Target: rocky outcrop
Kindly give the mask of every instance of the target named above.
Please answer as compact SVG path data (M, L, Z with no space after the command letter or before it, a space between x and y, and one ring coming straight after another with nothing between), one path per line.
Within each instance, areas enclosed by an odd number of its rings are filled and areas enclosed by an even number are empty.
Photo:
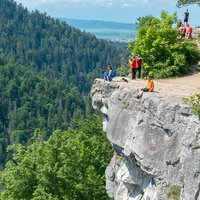
M200 27L197 27L193 28L193 30L192 37L196 39L200 36Z
M192 109L190 105L175 101L170 98L161 97L158 93L145 93L141 99L137 99L138 89L127 87L119 82L105 82L99 79L94 82L91 94L94 108L102 112L105 117L103 123L104 130L116 153L107 168L106 173L106 186L108 194L116 200L164 200L171 199L168 194L172 190L173 186L177 186L178 190L180 189L180 200L200 200L200 122L198 118L192 114Z

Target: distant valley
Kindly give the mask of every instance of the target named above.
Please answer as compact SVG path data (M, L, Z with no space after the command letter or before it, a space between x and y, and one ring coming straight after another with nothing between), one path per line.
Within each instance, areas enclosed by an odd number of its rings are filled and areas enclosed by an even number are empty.
M74 27L90 33L95 35L98 38L113 41L122 42L126 42L126 43L135 37L136 33L136 24L128 23L111 22L107 21L89 20L82 20L63 18L58 18L63 21Z

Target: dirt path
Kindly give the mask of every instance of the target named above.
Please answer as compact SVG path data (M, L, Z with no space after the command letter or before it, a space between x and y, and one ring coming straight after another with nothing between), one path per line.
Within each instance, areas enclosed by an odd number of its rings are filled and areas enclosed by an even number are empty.
M174 98L179 101L182 97L187 97L191 96L195 94L200 94L200 72L193 72L192 74L184 77L166 79L156 80L154 80L155 84L155 92L162 96L169 97L173 99ZM124 82L121 77L117 77L115 78L114 78L113 82L119 82L123 85L130 88L139 89L146 87L147 83L147 80L139 79L141 80L132 80L128 78L127 77L128 83ZM200 42L196 40L197 41L194 41L198 46L200 49ZM192 71L196 69L196 66L192 66L194 67L191 67Z
M179 78L169 79L159 80L155 81L156 86L157 85L155 90L156 90L162 95L173 96L178 98L190 96L196 94L200 94L200 73L197 73L192 75Z
M200 94L200 72L188 76L177 78L166 79L158 80L154 80L155 84L155 92L162 96L169 97L173 99L180 99L183 97L188 97L195 94ZM117 77L112 81L115 82L121 82L119 83L129 88L140 89L144 87L146 87L147 81L147 80L142 79L136 80L132 80L127 78L128 82L129 83L124 82L121 77Z

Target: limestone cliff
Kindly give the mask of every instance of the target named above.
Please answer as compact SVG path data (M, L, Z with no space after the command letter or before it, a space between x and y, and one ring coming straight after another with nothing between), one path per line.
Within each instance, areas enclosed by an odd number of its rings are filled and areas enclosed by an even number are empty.
M117 82L105 82L102 80L95 80L91 93L94 108L101 111L105 116L103 124L108 138L116 152L106 171L106 186L109 196L117 200L165 200L170 199L167 195L173 186L177 185L181 189L180 200L200 200L200 121L191 111L191 106L159 95L158 93L145 93L141 99L137 100L138 89L128 87L124 84Z

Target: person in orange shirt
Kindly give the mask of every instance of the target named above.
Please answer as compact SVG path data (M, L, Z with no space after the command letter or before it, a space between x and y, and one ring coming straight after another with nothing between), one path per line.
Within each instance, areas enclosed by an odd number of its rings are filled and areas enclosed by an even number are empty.
M148 79L147 86L146 88L140 89L144 92L153 92L154 90L154 82L150 76L148 76L147 79Z
M188 23L186 26L185 38L187 39L191 38L192 40L192 28Z
M136 73L137 68L136 70L137 66L137 60L135 56L133 56L129 61L131 65L130 66L130 67L132 71L132 79L135 79Z
M147 79L148 79L147 83L147 87L141 89L137 97L137 98L141 98L143 96L143 92L153 92L154 90L154 82L150 76L148 76Z

